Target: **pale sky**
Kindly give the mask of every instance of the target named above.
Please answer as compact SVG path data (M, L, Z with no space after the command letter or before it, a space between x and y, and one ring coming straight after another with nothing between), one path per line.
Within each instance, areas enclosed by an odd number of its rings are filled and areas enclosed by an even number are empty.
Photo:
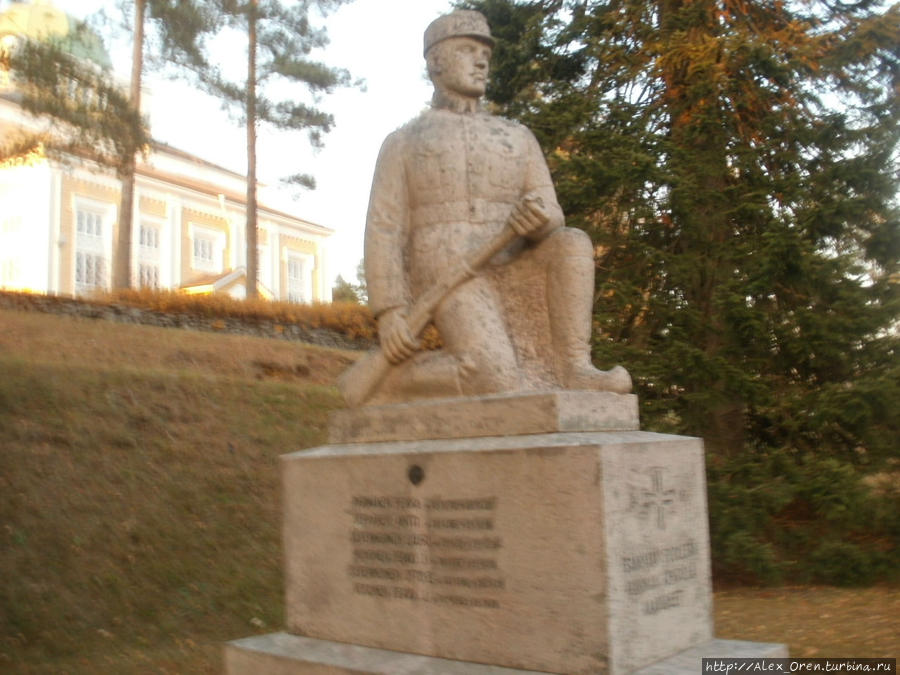
M324 137L325 147L316 153L310 149L305 132L273 133L262 127L258 147L258 180L276 187L279 178L296 173L311 173L317 180L317 190L300 192L297 200L263 191L260 196L268 204L336 230L330 245L330 279L340 274L348 281L355 282L356 267L361 258L365 215L375 159L384 137L427 106L431 93L422 58L422 33L430 21L451 9L451 0L355 0L328 17L326 24L331 42L320 58L329 65L346 68L353 77L366 80L366 90L344 89L322 99L321 107L335 116L335 128ZM196 92L194 88L145 71L144 83L152 92L149 108L153 138L243 174L246 166L245 131L233 123L215 100ZM110 16L120 17L115 0L52 0L52 4L81 19L104 7ZM130 76L130 45L122 39L109 45L117 75L126 81ZM245 46L235 43L232 53L243 63Z

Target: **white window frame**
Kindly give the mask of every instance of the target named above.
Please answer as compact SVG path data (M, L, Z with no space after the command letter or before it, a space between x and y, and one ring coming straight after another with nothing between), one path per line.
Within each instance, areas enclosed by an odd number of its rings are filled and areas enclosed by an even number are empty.
M199 225L189 222L189 228L191 263L191 269L212 273L220 273L224 271L224 254L227 236L220 230ZM210 257L200 257L196 254L198 241L208 241L210 245Z
M138 266L138 282L140 288L146 288L156 290L160 289L160 269L158 264L140 262Z
M286 293L286 298L289 302L304 303L311 303L313 299L313 284L314 256L293 251L288 249L285 253L285 270L287 282ZM301 276L299 280L291 276L291 263L299 263L301 267ZM298 289L297 282L301 283Z
M165 238L165 222L161 219L141 215L139 219L138 230L137 281L140 288L160 289L161 285L161 270Z
M72 200L73 221L72 225L75 244L72 248L72 269L73 281L76 294L88 293L95 290L109 290L111 281L113 232L117 206L77 195ZM86 218L93 215L97 218Z
M160 248L162 225L145 217L141 217L139 227L139 245L141 249L149 251L158 251Z
M95 290L109 288L109 261L101 254L80 248L76 253L75 275L76 289L77 293L88 293Z
M109 224L105 222L104 213L100 210L81 205L77 208L75 213L76 225L76 234L88 241L93 240L97 240L102 245L103 237Z

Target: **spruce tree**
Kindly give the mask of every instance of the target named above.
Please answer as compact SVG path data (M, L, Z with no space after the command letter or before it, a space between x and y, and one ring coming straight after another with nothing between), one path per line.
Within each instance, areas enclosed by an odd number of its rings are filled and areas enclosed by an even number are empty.
M897 357L898 261L900 254L897 201L898 87L900 83L900 7L875 3L791 2L716 0L535 0L475 0L460 4L484 12L497 39L488 96L497 112L520 119L534 131L546 152L568 224L587 230L597 246L595 359L601 367L623 362L635 377L645 424L655 429L702 435L713 454L728 458L754 447L830 452L858 462L892 456L900 429L896 404L900 374Z
M247 298L256 298L258 261L257 240L257 169L256 165L257 129L261 123L280 130L306 130L313 146L320 146L322 134L332 129L333 117L318 107L318 97L350 82L347 71L330 67L312 57L312 51L327 44L327 31L313 24L310 16L314 11L323 16L348 0L315 0L290 4L275 0L213 0L209 5L213 12L217 29L230 28L247 33L247 66L243 78L235 78L205 60L194 69L200 83L212 94L221 99L226 107L236 111L247 132L247 205L246 240ZM301 85L310 95L310 101L281 98L274 93L279 84ZM285 179L286 182L310 188L315 186L311 175L299 173Z

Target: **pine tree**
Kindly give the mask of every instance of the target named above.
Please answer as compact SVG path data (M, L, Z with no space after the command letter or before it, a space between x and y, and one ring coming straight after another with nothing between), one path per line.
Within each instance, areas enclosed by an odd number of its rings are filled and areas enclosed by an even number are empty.
M358 296L363 303L368 303L368 292L366 275L365 270L365 261L363 257L359 262L356 269L356 273L357 283L355 287Z
M360 304L360 300L357 291L357 287L351 283L343 279L342 275L338 275L335 280L332 292L332 302L346 302L356 304Z
M486 14L497 39L488 96L497 111L521 120L534 131L545 149L568 222L589 232L597 246L596 358L602 367L621 361L632 370L643 405L643 421L658 429L701 435L715 454L732 457L749 446L825 450L856 460L889 456L900 429L896 405L900 372L897 359L898 261L900 254L897 201L898 87L900 83L900 7L875 3L785 2L774 0L541 0L537 1L481 0L462 3Z
M153 45L158 50L158 54L151 54L151 62L158 66L172 65L192 68L202 64L201 45L208 31L212 30L211 15L198 0L134 0L124 3L123 9L131 11L133 28L133 45L129 100L133 109L140 110L145 48L145 30L148 20L155 32ZM130 288L132 284L132 250L134 191L136 157L133 153L127 159L120 171L122 186L119 215L119 224L114 266L113 286L117 288Z
M122 172L122 186L119 213L119 223L114 260L113 287L121 289L131 288L132 276L132 251L133 214L136 160L134 153L128 159ZM129 100L134 109L139 111L141 107L141 94L143 63L145 8L145 0L135 0L132 65L129 95Z
M247 32L247 69L243 81L230 79L225 73L207 63L194 68L199 80L209 92L222 100L228 107L238 111L247 132L247 212L246 235L247 263L247 298L257 298L257 177L256 154L258 124L264 123L281 130L306 130L313 146L321 145L321 135L329 131L334 118L316 106L317 96L349 83L349 74L345 71L329 67L310 57L312 51L327 44L326 29L315 27L310 20L311 11L316 10L324 15L348 0L316 0L287 5L277 0L213 0L210 5L215 8L219 26ZM300 84L313 96L313 103L276 98L267 84ZM297 174L284 180L305 187L314 187L314 180L309 174Z

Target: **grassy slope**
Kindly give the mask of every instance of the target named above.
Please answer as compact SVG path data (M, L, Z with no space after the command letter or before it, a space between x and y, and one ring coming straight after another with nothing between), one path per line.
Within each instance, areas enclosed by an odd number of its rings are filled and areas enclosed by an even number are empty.
M42 315L0 311L0 673L219 673L220 642L282 627L282 604L277 457L282 453L324 442L326 413L341 404L330 382L352 357L343 353L270 340L81 321ZM718 636L788 642L795 656L897 656L900 639L896 626L900 597L898 589L805 589L727 590L716 594Z
M218 642L282 624L277 455L324 442L326 413L340 404L336 391L324 385L350 361L344 354L275 341L73 320L34 314L0 313L0 586L0 671L27 672L215 672Z

